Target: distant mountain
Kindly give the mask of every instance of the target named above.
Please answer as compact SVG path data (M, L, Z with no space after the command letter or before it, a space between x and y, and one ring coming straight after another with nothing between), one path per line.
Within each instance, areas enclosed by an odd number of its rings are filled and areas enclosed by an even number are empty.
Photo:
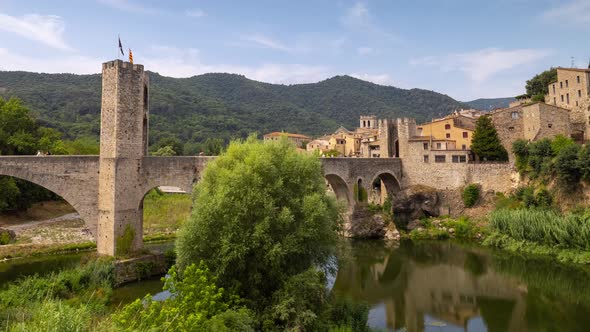
M498 108L504 108L508 107L510 103L516 100L515 98L511 97L507 97L505 98L482 98L470 101L464 103L468 105L472 108L485 111L489 111Z
M314 84L281 85L258 82L235 74L212 73L186 78L171 78L150 72L151 95L150 141L153 143L164 137L174 136L184 142L200 142L210 137L228 139L235 137L244 137L253 132L263 133L282 130L315 136L334 131L341 125L350 128L357 127L360 114L372 114L382 118L413 117L421 122L468 106L445 95L431 91L418 89L407 90L388 86L382 86L347 76L337 76ZM67 138L99 135L101 75L44 74L25 72L0 72L0 96L21 98L38 116L45 126L54 127L65 133Z

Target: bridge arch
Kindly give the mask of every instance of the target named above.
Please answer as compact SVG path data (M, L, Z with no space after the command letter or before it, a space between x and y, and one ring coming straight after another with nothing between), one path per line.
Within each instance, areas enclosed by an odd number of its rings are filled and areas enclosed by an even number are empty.
M401 191L401 187L400 183L395 175L390 172L378 172L373 178L371 185L372 192L378 194L379 197L374 197L374 203L382 204L388 199L392 199Z
M73 193L63 190L60 185L51 182L41 181L35 177L25 172L12 172L4 170L0 170L0 176L14 178L34 184L47 190L64 200L68 204L76 211L85 224L95 236L96 226L92 221L94 217L94 213L88 207L85 203L83 198L79 197Z
M192 210L192 203L191 190L187 191L182 187L161 185L148 188L139 201L137 209L140 229L135 230L140 231L143 238L150 233L150 229L157 231L159 233L166 233L175 231L190 214ZM172 190L173 192L164 192L160 190L160 186L166 190Z
M337 199L346 203L349 208L352 201L350 197L350 190L347 184L339 175L335 174L326 174L324 176L329 185L332 189Z

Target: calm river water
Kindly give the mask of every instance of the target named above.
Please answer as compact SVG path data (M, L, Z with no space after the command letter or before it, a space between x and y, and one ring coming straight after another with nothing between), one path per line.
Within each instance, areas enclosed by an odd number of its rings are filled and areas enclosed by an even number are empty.
M389 247L380 242L355 242L348 243L340 260L338 273L330 278L330 285L337 296L367 303L370 307L369 322L371 326L388 331L590 331L590 269L562 265L543 259L510 255L478 247L472 247L443 242L404 243L398 247ZM0 287L20 276L35 273L44 273L77 264L87 254L78 254L5 262L0 262ZM157 293L163 284L157 279L129 284L115 291L114 306L125 303L149 293Z

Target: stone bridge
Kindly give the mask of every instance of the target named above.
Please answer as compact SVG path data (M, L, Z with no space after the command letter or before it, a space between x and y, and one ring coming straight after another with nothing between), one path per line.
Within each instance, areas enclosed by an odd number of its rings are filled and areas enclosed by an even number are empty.
M149 79L141 66L117 60L103 63L100 156L0 156L0 175L16 177L39 185L57 194L73 206L96 237L98 254L109 255L125 254L129 251L141 249L143 245L143 198L150 189L160 186L174 186L191 193L193 184L198 180L206 164L212 157L147 157L147 145L149 98ZM322 158L324 176L338 198L348 203L349 211L355 207L361 187L369 193L374 183L378 183L390 194L399 191L402 176L401 159L395 158Z

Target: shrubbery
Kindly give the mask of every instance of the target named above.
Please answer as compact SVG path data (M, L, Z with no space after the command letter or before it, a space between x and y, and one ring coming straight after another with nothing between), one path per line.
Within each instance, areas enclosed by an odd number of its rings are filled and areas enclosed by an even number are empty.
M480 187L476 184L468 184L464 189L462 195L463 201L466 207L472 207L476 204L479 199L480 195Z

